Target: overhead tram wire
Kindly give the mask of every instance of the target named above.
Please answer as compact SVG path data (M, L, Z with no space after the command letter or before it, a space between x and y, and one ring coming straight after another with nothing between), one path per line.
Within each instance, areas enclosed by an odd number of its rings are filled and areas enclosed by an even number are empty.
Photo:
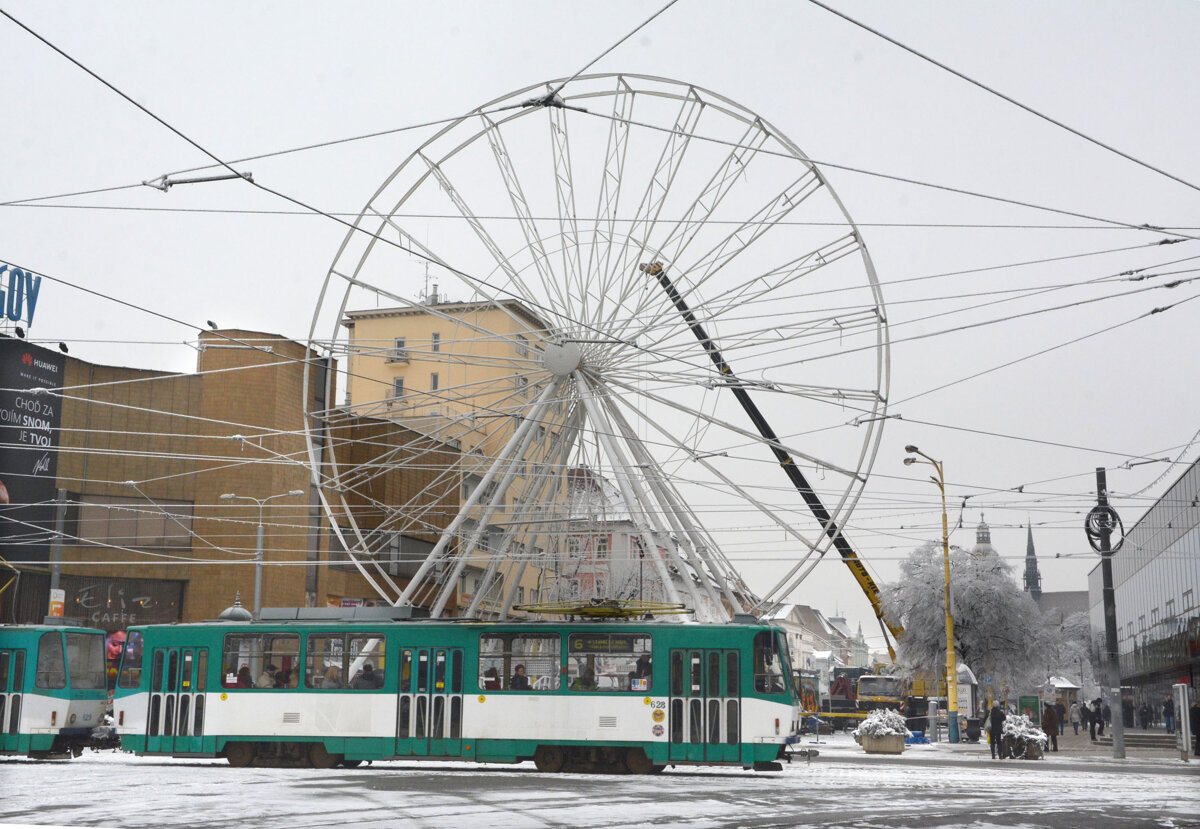
M781 157L795 161L801 161L814 167L826 167L955 194L1096 222L1126 229L1159 233L1167 233L1163 225L1140 224L1094 216L1089 214L979 192L865 169L804 156L800 158L786 152L744 145L734 141L693 133L691 139L738 149L752 150L756 153ZM611 114L585 111L585 115L670 134L670 128L635 120L631 118L620 118ZM1200 240L1200 235L1170 232L1169 235L1182 239Z
M1047 115L961 72L830 6L818 0L808 0L811 4L817 6L838 17L857 26L927 62L1045 121L1116 155L1192 189L1200 192L1200 186L1175 175L1120 150Z

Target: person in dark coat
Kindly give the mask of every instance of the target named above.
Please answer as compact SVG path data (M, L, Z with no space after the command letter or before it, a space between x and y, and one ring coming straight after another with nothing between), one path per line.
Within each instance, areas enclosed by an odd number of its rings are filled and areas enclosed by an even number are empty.
M1059 726L1059 735L1065 735L1065 727L1067 719L1067 710L1065 706L1062 702L1056 702L1054 706Z
M1165 729L1168 733L1174 733L1175 729L1174 714L1174 703L1171 697L1167 696L1164 701L1162 708L1162 713L1164 721Z
M1089 736L1092 741L1096 741L1096 732L1098 721L1100 720L1098 704L1093 703L1089 705L1085 704L1084 709L1087 713L1087 720L1089 732ZM1102 721L1100 722L1101 734L1103 733L1103 726Z
M1049 739L1052 751L1057 752L1058 750L1059 723L1055 705L1046 705L1044 709L1041 722L1041 727Z
M1200 757L1200 700L1193 702L1189 710L1189 717L1191 729L1194 740L1194 746L1193 753Z
M997 702L993 706L989 714L987 727L992 760L997 758L997 753L1001 748L1001 737L1006 716ZM1004 759L1002 750L1000 759Z
M1148 730L1150 725L1151 717L1151 710L1149 705L1144 702L1140 707L1138 711L1138 715L1142 730Z

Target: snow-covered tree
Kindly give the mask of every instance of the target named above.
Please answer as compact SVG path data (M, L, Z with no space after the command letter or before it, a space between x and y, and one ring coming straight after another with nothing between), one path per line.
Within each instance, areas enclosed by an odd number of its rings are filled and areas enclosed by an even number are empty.
M1012 576L1010 567L993 552L975 556L959 548L951 548L951 607L954 620L955 645L959 661L968 664L978 676L993 674L997 681L1020 687L1044 683L1051 641L1041 613L1029 595L1023 592ZM945 674L946 648L943 551L940 544L931 542L917 549L902 563L900 580L883 586L881 591L885 612L904 626L898 654L901 666L913 675L939 677Z

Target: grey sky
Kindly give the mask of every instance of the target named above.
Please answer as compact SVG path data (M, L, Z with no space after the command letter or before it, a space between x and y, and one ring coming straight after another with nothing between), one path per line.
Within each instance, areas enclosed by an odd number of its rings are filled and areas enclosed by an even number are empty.
M953 542L969 547L982 509L1001 555L1021 557L1031 520L1047 590L1082 589L1093 562L1080 525L1094 497L1094 467L1104 466L1127 526L1182 468L1135 499L1121 498L1155 482L1166 463L1114 469L1126 461L1177 456L1197 430L1196 302L1132 322L1150 310L1197 296L1192 283L1035 315L1030 312L1196 277L1190 257L1200 254L1196 241L1108 253L1158 242L1165 234L1100 228L1095 222L921 188L829 167L826 175L857 223L875 261L892 324L892 406L873 480L848 532L881 580L894 576L896 559L937 533L936 489L900 462L906 442L946 461L953 525L963 495L973 496ZM201 4L12 2L5 9L213 153L237 158L455 116L519 87L572 74L662 3L213 3ZM1200 232L1200 193L1082 141L808 3L681 1L592 70L648 73L695 83L734 100L775 124L811 158L1119 221ZM186 320L305 336L321 282L345 229L316 216L64 209L55 205L274 211L295 207L236 181L158 191L145 187L5 209L0 259ZM1026 104L1186 180L1200 184L1197 155L1200 5L1180 2L863 3L838 8ZM210 162L200 153L6 20L0 20L3 55L0 202L132 184ZM195 331L49 283L43 285L33 337L71 342L72 354L94 361L189 370L195 354L183 346L122 345L115 340L193 340ZM356 214L387 173L430 132L419 130L239 165L264 184L329 211ZM823 563L794 599L866 621L870 612L841 563ZM1176 276L1069 288L980 308L1009 289L1060 286L1143 268ZM969 381L962 378L1099 331L1098 335ZM746 572L759 588L771 582L768 562L754 562ZM915 340L908 339L1012 315L1016 320ZM1045 264L997 268L1022 262L1095 253ZM1025 225L1008 229L893 225ZM920 277L970 270L976 273L905 282Z

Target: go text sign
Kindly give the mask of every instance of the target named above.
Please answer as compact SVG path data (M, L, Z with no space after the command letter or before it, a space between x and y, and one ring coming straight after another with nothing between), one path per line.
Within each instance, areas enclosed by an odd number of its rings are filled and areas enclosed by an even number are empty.
M0 263L0 313L11 322L25 321L27 326L32 327L42 281L42 277L12 265Z

